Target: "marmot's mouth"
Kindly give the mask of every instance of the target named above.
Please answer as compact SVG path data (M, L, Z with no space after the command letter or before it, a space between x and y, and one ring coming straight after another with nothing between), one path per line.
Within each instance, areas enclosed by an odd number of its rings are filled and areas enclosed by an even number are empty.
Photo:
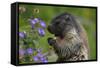
M64 37L64 36L60 34L59 36L59 34L55 34L55 37L59 37L61 39L65 38Z

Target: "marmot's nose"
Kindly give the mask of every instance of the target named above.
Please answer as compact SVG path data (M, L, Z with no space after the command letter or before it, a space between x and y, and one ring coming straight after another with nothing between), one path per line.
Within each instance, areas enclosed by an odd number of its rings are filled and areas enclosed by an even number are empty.
M47 40L49 44L49 45L53 45L57 42L52 38L48 38Z
M47 40L50 46L51 45L53 44L51 42L52 38L48 38Z

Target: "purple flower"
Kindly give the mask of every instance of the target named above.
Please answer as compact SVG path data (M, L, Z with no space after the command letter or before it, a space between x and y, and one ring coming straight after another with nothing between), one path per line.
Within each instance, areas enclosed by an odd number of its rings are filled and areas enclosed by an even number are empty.
M41 28L38 28L38 32L40 36L44 36L45 35L45 31Z
M38 18L34 18L35 23L36 22L39 22L39 19Z
M45 22L41 20L40 23L40 25L44 28L46 28L46 26Z
M30 23L33 30L34 26L36 23L33 19L32 19L31 18Z
M41 57L40 60L42 61L46 60L46 57Z
M39 19L37 18L33 18L35 19L30 19L30 23L34 25L35 24L39 22Z
M25 54L25 50L23 49L19 49L19 55L24 55Z
M25 38L26 36L26 32L19 32L19 37L21 38Z
M46 58L46 57L43 56L43 54L39 53L37 55L33 57L34 62L35 61L44 62L44 63L48 62Z
M27 51L28 54L32 54L33 53L33 49L32 48L28 48Z
M29 20L32 27L33 30L35 24L39 22L39 19L37 18L33 18L35 19L31 19Z
M45 59L45 60L42 61L43 63L47 63L49 61Z
M43 57L43 54L39 53L36 55L39 57Z
M31 25L32 29L34 29L34 25L32 23Z
M34 61L38 61L40 59L36 56L34 56L33 59Z
M33 19L29 22L33 25L37 23L34 19Z

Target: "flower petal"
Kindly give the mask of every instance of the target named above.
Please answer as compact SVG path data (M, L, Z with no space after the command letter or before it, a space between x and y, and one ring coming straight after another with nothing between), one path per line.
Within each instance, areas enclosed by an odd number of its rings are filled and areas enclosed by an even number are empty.
M33 49L32 48L28 48L27 51L28 54L32 54L33 53Z
M44 21L40 21L40 25L44 28L46 28L46 25Z
M25 54L25 50L23 49L19 49L19 55L24 55Z
M26 36L26 32L19 32L19 37L21 38L25 38Z
M44 36L45 35L45 31L41 28L38 28L38 32L40 36Z
M34 56L33 59L34 61L38 61L40 59L36 56Z

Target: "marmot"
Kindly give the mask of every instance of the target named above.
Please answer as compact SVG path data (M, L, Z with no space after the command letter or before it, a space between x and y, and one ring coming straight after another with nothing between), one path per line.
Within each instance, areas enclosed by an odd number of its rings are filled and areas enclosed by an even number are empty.
M74 16L68 13L63 13L57 16L51 21L50 25L48 25L48 30L50 33L55 35L56 39L50 38L48 38L48 43L53 47L55 52L58 56L58 60L57 60L58 62L65 61L75 61L86 60L90 59L88 58L89 54L89 50L88 39L85 31L81 24L77 22Z

